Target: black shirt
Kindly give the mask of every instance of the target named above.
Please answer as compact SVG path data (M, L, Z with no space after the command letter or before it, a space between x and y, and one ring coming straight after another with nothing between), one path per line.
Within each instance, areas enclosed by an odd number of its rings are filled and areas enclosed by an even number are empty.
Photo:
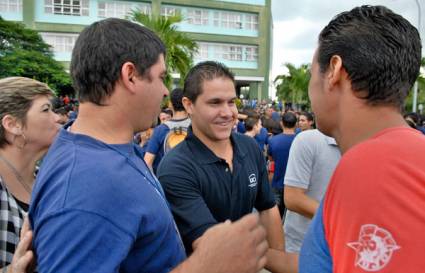
M229 167L225 160L218 157L194 135L191 128L188 129L188 135L184 141L178 145L165 156L158 167L157 176L163 187L187 251L191 252L193 242L212 226L227 219L236 220L247 214L251 213L254 207L259 211L270 209L275 206L275 200L269 185L265 161L261 151L253 138L233 132L231 138L233 149L233 172Z

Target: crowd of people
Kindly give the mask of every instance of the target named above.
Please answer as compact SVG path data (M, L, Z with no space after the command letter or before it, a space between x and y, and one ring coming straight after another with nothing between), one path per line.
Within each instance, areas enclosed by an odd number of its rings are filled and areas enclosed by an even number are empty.
M309 93L314 114L252 104L237 111L234 74L224 65L214 61L201 62L192 67L185 78L184 85L169 92L164 83L166 50L162 41L149 29L126 20L112 18L93 23L82 31L73 50L70 70L79 101L66 97L54 99L52 90L44 83L22 77L0 79L0 193L1 197L0 262L1 272L94 272L255 273L265 268L271 272L361 272L368 271L397 272L420 272L425 265L422 256L425 240L422 230L425 225L425 136L420 114L400 112L408 93L419 73L421 54L421 43L418 31L405 19L382 6L362 6L337 15L320 33L312 63ZM169 109L160 111L160 104L165 96L170 96Z

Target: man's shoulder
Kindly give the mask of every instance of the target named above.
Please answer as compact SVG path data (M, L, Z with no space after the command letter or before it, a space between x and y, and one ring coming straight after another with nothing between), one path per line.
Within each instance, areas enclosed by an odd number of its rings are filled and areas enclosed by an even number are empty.
M344 161L352 161L361 160L366 158L373 159L388 159L401 156L405 153L409 155L423 155L425 151L425 139L421 133L411 128L397 127L393 128L388 128L379 132L372 137L350 148L344 155Z
M317 129L313 129L309 130L306 130L301 132L297 134L297 141L316 141L316 140L325 138L326 136Z
M237 132L233 132L232 131L231 136L235 141L243 142L247 143L251 141L250 140L254 139L253 138L241 133Z
M157 173L159 174L164 171L164 167L168 170L170 170L170 168L174 168L177 166L188 166L192 165L191 162L196 162L196 158L194 158L188 146L188 142L187 139L185 139L167 153L165 154L160 163L158 167Z
M164 124L161 124L155 127L154 130L152 137L154 138L157 137L164 137L165 135L170 129L167 125L163 123Z
M269 144L273 144L278 145L282 143L283 142L291 141L296 138L296 134L285 134L281 133L281 134L276 135L270 138L269 140Z
M232 135L233 140L239 147L245 151L253 152L257 153L259 151L259 147L257 142L254 137L250 137L244 134L233 132Z

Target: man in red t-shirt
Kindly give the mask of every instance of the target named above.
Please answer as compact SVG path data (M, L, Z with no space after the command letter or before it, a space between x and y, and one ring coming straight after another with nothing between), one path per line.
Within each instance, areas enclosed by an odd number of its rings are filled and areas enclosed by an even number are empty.
M339 272L343 273L366 272L423 272L425 267L424 251L425 247L425 137L419 132L408 127L400 111L407 95L419 73L421 54L421 44L418 31L404 18L381 6L362 6L336 16L319 34L319 44L313 59L309 89L309 94L319 130L335 138L343 154L329 185L327 192L306 235L300 254L300 272Z

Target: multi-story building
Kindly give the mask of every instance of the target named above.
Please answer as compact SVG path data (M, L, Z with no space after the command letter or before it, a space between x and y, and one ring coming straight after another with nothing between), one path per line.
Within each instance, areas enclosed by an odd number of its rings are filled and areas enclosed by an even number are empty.
M56 59L63 62L65 66L69 67L72 49L80 31L87 25L107 17L115 17L124 18L131 10L138 9L147 14L170 16L179 12L185 20L177 26L179 30L185 32L198 43L199 49L194 61L215 60L222 62L232 69L236 77L238 93L250 98L267 98L268 94L272 52L272 33L271 0L160 0L142 1L82 0L0 0L0 14L4 19L23 22L29 27L38 31L46 42L52 46Z

